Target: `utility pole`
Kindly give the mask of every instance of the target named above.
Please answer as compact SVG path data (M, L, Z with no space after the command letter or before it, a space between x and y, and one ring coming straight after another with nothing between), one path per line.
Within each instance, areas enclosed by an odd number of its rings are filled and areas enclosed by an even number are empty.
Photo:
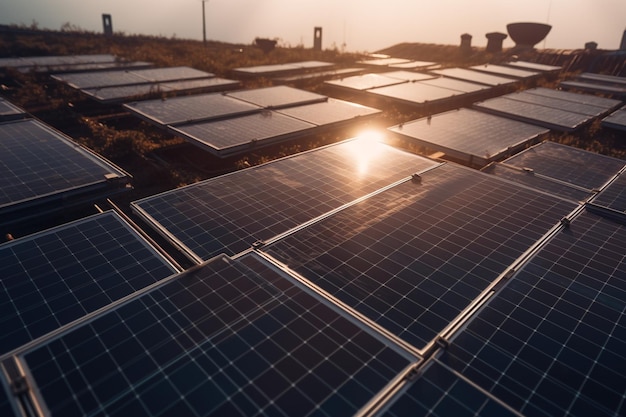
M202 12L203 32L203 42L205 48L206 46L206 27L205 8L205 2L208 0L202 0Z

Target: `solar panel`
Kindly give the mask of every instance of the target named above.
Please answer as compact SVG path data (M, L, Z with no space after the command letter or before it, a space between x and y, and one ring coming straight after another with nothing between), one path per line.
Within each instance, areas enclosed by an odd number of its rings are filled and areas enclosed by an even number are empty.
M499 65L487 64L483 64L485 65L480 65L468 67L472 70L484 72L513 78L520 79L532 78L540 75L540 72L520 69Z
M413 82L417 81L421 81L435 78L434 76L427 74L410 71L402 70L393 71L382 73L385 77L396 78L402 80Z
M297 62L281 64L263 65L248 67L235 68L233 71L242 75L254 75L258 76L263 75L278 75L286 73L295 72L305 70L329 68L335 64L321 61L300 61L302 62Z
M619 159L552 142L543 142L516 155L504 161L505 164L523 168L531 169L534 173L583 188L591 191L600 189L626 165L626 161Z
M601 83L608 84L621 85L626 86L626 77L615 76L603 74L598 74L586 72L578 75L577 78L583 80Z
M262 112L243 116L220 120L194 123L171 128L175 134L182 137L195 145L199 146L220 157L246 152L261 146L293 138L309 133L315 126L309 123L289 117L273 111L267 110Z
M498 115L534 124L558 131L574 131L586 123L591 121L594 117L568 111L510 99L506 96L502 96L486 100L473 105L476 109Z
M540 95L527 91L522 91L506 95L507 99L515 100L547 107L554 109L558 109L580 114L597 117L609 111L612 107L602 107L594 105L562 99L556 95L553 97L549 97L545 95Z
M0 122L4 122L19 119L26 117L26 115L24 110L14 105L8 101L0 97Z
M240 82L215 77L205 79L176 81L160 83L151 83L122 86L114 86L81 90L86 94L103 103L111 103L120 102L161 95L165 96L183 92L187 93L220 91L237 88Z
M132 71L134 75L138 76L147 82L166 82L210 78L214 77L214 74L188 67L182 66L170 67L136 70Z
M540 87L527 90L525 90L527 93L537 95L561 99L562 100L570 101L578 103L582 103L607 109L611 109L618 106L622 103L618 100L587 94L577 93Z
M465 94L465 93L429 84L426 80L422 82L409 83L378 88L367 91L372 95L394 100L410 105L425 105L434 102L449 100Z
M547 133L547 130L536 126L468 109L461 109L405 123L389 128L393 132L410 139L421 146L434 150L444 152L447 156L471 165L485 165L491 161L501 158L507 154Z
M536 175L534 171L525 169L502 163L492 163L480 171L540 190L565 198L575 202L581 202L590 198L594 193L590 190L552 178L541 175Z
M626 175L623 170L619 176L598 194L593 200L594 204L610 208L610 209L622 212L626 212Z
M584 212L571 221L570 225L556 234L508 283L450 343L440 360L524 415L616 416L624 414L626 385L626 341L624 324L626 263L623 255L626 244L626 230L623 222L616 222L590 212Z
M140 62L128 61L117 61L113 62L103 62L83 63L75 64L77 63L42 66L27 66L18 68L18 71L25 73L33 72L42 73L52 73L59 74L67 72L75 73L76 72L99 71L108 70L127 70L149 68L153 66L151 63L139 61Z
M590 82L574 81L561 81L559 84L560 87L569 90L573 90L577 91L588 92L596 94L604 94L620 98L626 97L626 87L622 86L601 84L597 83Z
M489 87L479 84L465 81L442 77L433 79L422 81L422 83L443 88L465 93L470 93L482 91L488 89Z
M176 97L165 99L149 100L130 103L123 105L126 109L152 123L159 125L176 125L225 117L238 116L260 111L260 107L222 94L204 94Z
M558 72L562 70L562 67L558 66L542 64L530 62L522 61L512 61L503 64L506 66L528 70L534 71L545 72Z
M387 57L385 58L378 58L360 61L356 63L362 65L381 66L389 66L393 65L406 64L414 62L408 59L400 58Z
M0 67L11 67L20 68L29 67L33 68L38 67L44 67L62 65L71 65L92 64L117 62L117 58L115 56L108 54L95 54L91 55L80 55L58 56L37 56L14 58L0 58Z
M366 71L362 68L343 68L331 70L311 72L290 76L283 76L272 79L274 83L286 83L284 84L293 83L304 82L312 80L333 79L357 75L361 74Z
M462 68L447 68L445 69L441 69L429 71L429 72L449 78L459 79L485 85L494 86L510 84L516 83L516 80L509 78L499 76L480 72Z
M271 238L304 223L421 170L436 165L433 161L372 141L357 140L344 142L212 179L134 202L131 207L155 227L184 247L197 258L206 260L220 253L236 254L250 248L254 242Z
M517 416L517 414L494 397L476 387L472 382L460 377L446 366L437 361L431 361L413 382L388 406L379 415L389 417L404 417L427 416L437 417L462 416Z
M0 328L0 356L8 352L166 277L177 271L113 211L100 214L26 237L14 240L0 245Z
M338 80L325 81L325 85L346 89L362 91L380 87L402 84L406 83L407 81L403 79L393 78L378 74L371 73L348 77Z
M425 69L436 66L437 64L433 62L423 61L410 61L408 62L404 62L387 65L391 68L403 69L412 70Z
M328 98L322 95L286 86L275 86L263 88L237 91L227 93L228 96L248 102L266 108L276 108L307 104L324 101Z
M353 415L389 384L416 359L379 335L303 290L258 256L249 256L237 262L222 258L188 272L128 302L37 346L20 356L50 415L76 416L101 414L111 416L173 415L234 416L256 415L273 416L317 415L322 416Z
M418 349L426 349L438 335L519 257L577 206L570 202L509 183L461 166L445 164L420 175L422 181L408 180L263 247L263 251L386 330Z
M128 180L127 174L74 143L70 139L40 122L33 120L25 120L0 124L0 211L5 214L12 210L19 214L26 205L42 204L56 198L66 198L74 194L90 192L112 193L124 188ZM5 216L1 223L10 220Z
M606 117L602 121L602 126L608 128L620 130L626 130L626 109L621 109L612 113Z
M13 408L11 403L9 399L9 389L2 372L0 372L0 415L8 417L17 417L17 414Z
M328 101L306 105L287 108L278 111L279 113L319 126L324 126L346 122L368 119L372 116L380 115L382 113L380 110L345 101L329 98Z

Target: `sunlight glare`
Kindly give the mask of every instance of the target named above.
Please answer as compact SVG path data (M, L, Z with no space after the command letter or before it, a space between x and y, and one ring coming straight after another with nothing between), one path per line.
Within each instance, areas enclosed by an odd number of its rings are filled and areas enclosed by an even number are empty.
M360 176L367 174L369 167L371 161L378 157L382 140L384 135L380 132L375 130L368 130L359 134L354 142L354 148L355 150L353 154L357 165L357 171Z

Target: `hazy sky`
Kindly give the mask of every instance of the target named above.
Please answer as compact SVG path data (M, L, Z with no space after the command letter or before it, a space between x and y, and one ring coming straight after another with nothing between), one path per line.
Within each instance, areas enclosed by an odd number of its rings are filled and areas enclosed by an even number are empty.
M626 24L626 0L378 0L209 0L205 2L206 11L207 39L227 42L249 44L257 37L279 38L282 44L312 46L314 26L323 27L323 48L340 47L345 43L348 51L374 51L402 42L416 42L460 45L460 35L467 32L473 36L472 46L486 46L485 32L506 32L506 24L518 21L547 22L553 26L549 36L538 47L570 49L582 48L587 41L596 41L601 49L618 49ZM101 14L111 13L114 30L132 34L162 35L168 37L202 39L202 0L0 0L0 24L30 24L35 20L41 28L58 29L67 22L90 31L102 31ZM505 47L513 46L513 42L508 38L504 43Z

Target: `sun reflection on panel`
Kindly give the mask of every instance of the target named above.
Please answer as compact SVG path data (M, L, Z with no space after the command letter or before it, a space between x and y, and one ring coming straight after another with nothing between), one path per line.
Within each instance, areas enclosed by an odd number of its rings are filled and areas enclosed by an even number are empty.
M355 141L352 143L354 150L352 154L357 168L356 171L360 176L367 174L371 163L381 155L381 149L384 136L383 136L382 132L374 130L367 130L358 135Z

